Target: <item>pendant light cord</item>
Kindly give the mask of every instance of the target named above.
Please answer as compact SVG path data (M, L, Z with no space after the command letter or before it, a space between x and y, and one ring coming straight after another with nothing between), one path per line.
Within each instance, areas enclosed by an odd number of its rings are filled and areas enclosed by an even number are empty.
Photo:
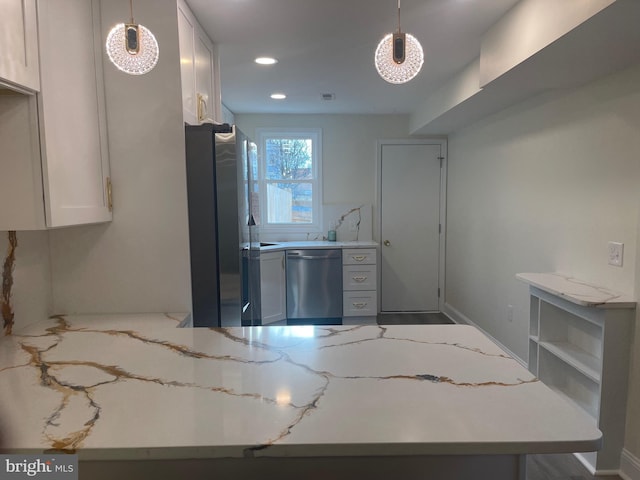
M131 23L133 24L135 23L134 19L133 10L133 0L130 0L130 9Z
M401 29L400 14L400 1L402 0L398 0L397 4L398 6L398 33L401 33Z

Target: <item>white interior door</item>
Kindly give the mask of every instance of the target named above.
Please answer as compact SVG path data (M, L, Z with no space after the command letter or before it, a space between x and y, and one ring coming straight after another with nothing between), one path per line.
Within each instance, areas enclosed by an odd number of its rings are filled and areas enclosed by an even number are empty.
M381 312L422 312L439 310L438 293L439 282L440 214L441 164L442 144L381 144L380 201L381 265Z

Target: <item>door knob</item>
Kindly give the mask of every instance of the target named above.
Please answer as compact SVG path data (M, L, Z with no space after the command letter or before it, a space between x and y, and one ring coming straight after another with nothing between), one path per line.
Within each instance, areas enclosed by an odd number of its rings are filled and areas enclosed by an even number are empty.
M390 246L391 244L392 243L388 240L386 240L383 242L385 246Z

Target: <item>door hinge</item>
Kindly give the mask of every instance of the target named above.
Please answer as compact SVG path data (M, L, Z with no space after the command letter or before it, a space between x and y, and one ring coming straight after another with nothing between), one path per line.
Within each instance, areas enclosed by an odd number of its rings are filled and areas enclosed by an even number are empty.
M443 156L440 157L436 157L439 159L440 163L440 167L441 169L443 165L443 161L445 157L441 157Z
M437 295L439 299L440 297L440 288L438 288L438 290Z
M107 203L108 211L111 212L113 211L113 202L112 183L110 177L107 177L106 182L106 187Z
M440 227L442 227L440 223L439 226L439 234L442 233L442 228Z

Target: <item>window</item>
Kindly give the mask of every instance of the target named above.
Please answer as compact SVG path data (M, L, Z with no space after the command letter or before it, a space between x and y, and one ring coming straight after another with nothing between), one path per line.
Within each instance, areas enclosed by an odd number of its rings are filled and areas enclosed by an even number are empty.
M321 129L258 129L259 150L258 187L262 231L276 233L313 233L322 231L321 216Z

